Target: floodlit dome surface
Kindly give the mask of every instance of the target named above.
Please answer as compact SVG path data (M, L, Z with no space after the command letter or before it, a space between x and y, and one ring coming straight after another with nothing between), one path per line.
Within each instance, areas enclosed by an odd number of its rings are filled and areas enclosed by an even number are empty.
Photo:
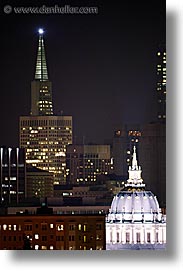
M108 221L121 222L156 222L161 220L161 211L159 207L159 204L156 197L151 191L121 191L114 197L111 206L108 217Z
M138 213L144 212L145 213L158 213L159 211L159 204L156 197L154 195L151 191L120 191L113 199L111 206L111 213Z

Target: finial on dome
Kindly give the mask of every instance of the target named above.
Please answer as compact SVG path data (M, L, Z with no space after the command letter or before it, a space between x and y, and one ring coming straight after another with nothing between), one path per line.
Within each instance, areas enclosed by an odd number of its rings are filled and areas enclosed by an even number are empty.
M135 146L133 147L134 153L133 151L132 165L132 170L138 170L138 167L136 153L136 147Z
M141 175L142 171L140 166L138 166L136 152L136 148L134 145L133 149L132 166L129 166L129 171L128 169L129 175L129 179L128 179L126 184L125 185L126 188L144 188L145 186L144 182L143 184L143 178L142 180Z

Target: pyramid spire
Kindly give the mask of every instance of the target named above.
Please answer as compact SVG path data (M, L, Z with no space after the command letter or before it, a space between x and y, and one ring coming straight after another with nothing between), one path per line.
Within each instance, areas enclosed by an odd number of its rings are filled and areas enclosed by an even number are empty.
M46 81L48 80L48 73L46 61L45 51L43 35L44 33L43 29L39 29L39 39L37 55L36 67L35 76L35 80Z
M49 81L48 77L48 73L46 61L44 42L43 36L44 32L43 29L39 29L39 42L38 47L36 64L35 77L33 81L31 83L31 115L36 116L43 116L52 115L54 114L53 110L52 93L52 85L51 81Z

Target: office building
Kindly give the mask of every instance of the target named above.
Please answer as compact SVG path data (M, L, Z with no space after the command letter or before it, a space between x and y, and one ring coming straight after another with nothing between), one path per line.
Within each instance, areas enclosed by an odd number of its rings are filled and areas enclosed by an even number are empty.
M91 183L95 184L99 175L106 175L110 174L113 169L110 145L68 145L67 148L66 164L67 178L67 184L77 184L85 182L87 183Z
M61 184L65 183L66 179L66 146L72 143L72 118L64 116L25 116L20 118L20 145L22 148L26 148L26 163L38 168L54 173L54 184Z
M52 99L52 84L48 77L48 73L43 36L43 30L39 30L39 40L35 73L34 79L31 84L31 109L30 116L21 116L19 121L20 147L26 149L26 163L38 168L54 173L54 184L65 184L66 180L66 147L68 144L72 144L72 116L59 116L54 114L54 111Z
M37 167L28 166L26 170L27 180L27 198L38 198L53 197L54 193L54 186L53 182L54 180L53 173L41 169L35 168Z
M18 204L20 202L26 197L26 172L25 155L25 151L24 149L16 148L11 148L1 147L0 150L0 205Z

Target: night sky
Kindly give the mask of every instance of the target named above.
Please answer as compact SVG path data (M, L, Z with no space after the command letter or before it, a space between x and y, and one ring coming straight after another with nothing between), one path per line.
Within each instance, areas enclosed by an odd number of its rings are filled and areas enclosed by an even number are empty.
M85 135L85 142L102 143L112 138L115 128L127 123L146 123L156 119L156 54L158 45L166 42L166 2L161 0L145 1L35 1L9 1L1 1L1 12L0 16L1 32L0 52L1 56L0 115L0 146L18 146L18 127L20 115L29 115L30 109L30 97L31 91L30 86L34 76L38 38L37 30L41 26L45 31L45 43L47 60L50 82L52 80L54 109L58 115L62 110L64 115L73 115L73 135L76 142L80 143ZM61 7L65 5L76 6L87 6L98 7L98 14L84 15L43 15L4 13L2 8L6 5L17 6L52 6L56 4Z

